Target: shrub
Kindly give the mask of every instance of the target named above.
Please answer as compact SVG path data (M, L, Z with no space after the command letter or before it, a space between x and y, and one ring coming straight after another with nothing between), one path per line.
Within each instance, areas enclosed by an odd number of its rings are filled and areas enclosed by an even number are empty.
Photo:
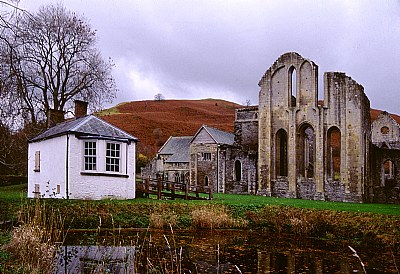
M207 228L211 229L218 228L232 228L245 226L247 225L247 221L243 219L235 219L228 214L227 210L223 207L202 207L195 209L191 212L192 222L192 226L196 228Z

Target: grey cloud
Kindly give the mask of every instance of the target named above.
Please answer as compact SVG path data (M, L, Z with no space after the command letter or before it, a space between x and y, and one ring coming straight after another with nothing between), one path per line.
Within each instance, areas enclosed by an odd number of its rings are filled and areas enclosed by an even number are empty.
M202 95L211 96L243 103L248 98L253 104L258 102L258 81L269 66L284 52L295 51L319 64L320 83L325 71L343 71L364 86L372 106L400 114L400 102L396 100L400 84L399 68L400 56L398 49L400 42L400 5L398 1L249 1L123 1L65 0L64 5L69 9L84 14L98 31L100 47L104 55L112 57L118 65L115 69L114 74L121 92L117 101L150 99L158 92L162 92L169 98L197 98ZM35 9L46 1L21 0L21 4L30 9ZM323 97L323 89L318 92ZM153 87L159 89L152 92Z

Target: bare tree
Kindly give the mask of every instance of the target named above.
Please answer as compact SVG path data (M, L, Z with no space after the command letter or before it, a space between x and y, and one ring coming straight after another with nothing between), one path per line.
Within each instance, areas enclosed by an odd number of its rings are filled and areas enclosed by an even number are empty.
M165 98L163 94L159 93L158 93L154 96L154 100L156 101L160 101L165 100Z
M96 33L90 27L85 18L68 11L62 5L48 5L41 8L37 13L32 15L25 12L18 13L7 26L2 26L0 41L0 55L2 59L0 69L0 88L4 97L7 92L14 99L8 102L14 106L13 110L18 109L18 114L24 122L36 124L40 121L46 119L49 109L53 109L67 111L71 110L73 101L77 99L88 101L93 110L101 108L103 103L110 102L115 98L116 92L115 82L111 75L112 62L104 60L96 47Z

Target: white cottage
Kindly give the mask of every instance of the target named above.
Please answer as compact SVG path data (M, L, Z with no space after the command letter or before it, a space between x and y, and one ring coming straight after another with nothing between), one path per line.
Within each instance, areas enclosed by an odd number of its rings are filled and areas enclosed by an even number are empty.
M58 198L71 199L102 199L106 198L129 199L135 198L135 149L137 138L93 115L89 115L55 125L29 141L28 150L28 197Z

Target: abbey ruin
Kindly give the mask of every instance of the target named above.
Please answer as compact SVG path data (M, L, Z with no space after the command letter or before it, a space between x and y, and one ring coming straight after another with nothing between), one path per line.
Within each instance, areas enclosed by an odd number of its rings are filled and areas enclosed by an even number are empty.
M367 202L400 203L400 129L398 116L383 112L372 121L369 99L364 92L364 88L345 73L337 72L324 72L324 100L318 100L318 66L312 61L294 52L282 54L265 73L259 82L259 106L236 109L234 133L229 136L215 130L204 127L195 135L186 139L186 157L177 157L184 149L180 148L167 154L144 170L144 176L152 176L156 173L169 180L181 181L190 180L190 185L200 185L213 187L214 191L229 193L244 193L280 197L349 202ZM181 165L167 159L186 159ZM163 168L166 163L170 163L169 168ZM177 170L178 165L186 168Z

